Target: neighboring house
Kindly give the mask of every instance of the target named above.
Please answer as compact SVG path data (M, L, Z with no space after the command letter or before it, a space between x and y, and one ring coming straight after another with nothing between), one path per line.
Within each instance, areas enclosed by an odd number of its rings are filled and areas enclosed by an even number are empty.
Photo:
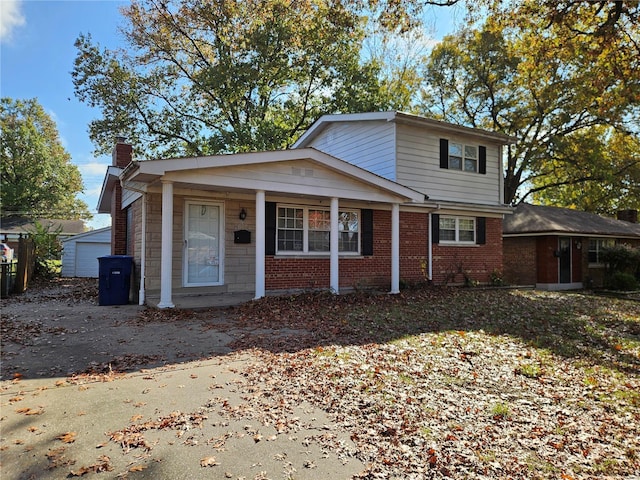
M640 227L637 223L637 211L624 211L619 217L628 221L612 219L589 213L570 209L544 206L536 206L522 203L518 206L513 215L506 218L503 225L504 239L504 277L509 284L534 285L539 289L558 290L576 289L602 286L604 277L604 265L600 256L603 247L619 243L626 243L640 248Z
M0 218L0 240L7 244L15 250L16 256L19 255L18 246L20 236L25 236L35 231L35 224L39 223L53 233L58 233L60 239L62 240L81 233L85 231L85 226L83 220L39 219L35 220L22 217L12 216L10 217L4 217Z
M171 308L174 295L249 293L257 299L268 293L312 289L330 289L335 292L358 288L383 288L397 294L401 282L463 283L466 279L488 283L491 273L502 268L502 218L512 210L503 203L502 147L515 140L504 135L454 125L398 112L323 116L288 150L132 162L132 147L119 138L104 183L97 211L112 214L112 254L133 254L142 300Z
M111 254L111 227L102 228L94 230L68 238L62 241L63 250L61 276L64 277L83 277L98 278L99 268L99 263L97 258Z

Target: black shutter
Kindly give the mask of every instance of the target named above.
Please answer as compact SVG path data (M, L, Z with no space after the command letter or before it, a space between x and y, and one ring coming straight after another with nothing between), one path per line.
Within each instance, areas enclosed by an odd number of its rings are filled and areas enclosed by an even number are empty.
M484 146L479 146L479 173L482 174L486 174L486 147Z
M361 209L361 225L360 223L361 230L361 254L364 256L373 256L373 210L369 209Z
M432 243L434 244L438 244L439 242L439 214L432 214L431 219L432 239Z
M272 202L265 202L265 255L276 255L276 203Z
M486 244L486 217L476 217L476 244L480 244L482 245Z
M448 169L448 156L449 158L448 143L449 143L447 139L440 139L440 168Z

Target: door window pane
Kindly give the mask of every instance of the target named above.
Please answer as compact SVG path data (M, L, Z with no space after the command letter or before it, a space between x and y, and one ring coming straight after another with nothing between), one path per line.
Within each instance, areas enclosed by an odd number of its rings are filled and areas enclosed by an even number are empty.
M220 282L220 207L216 205L196 204L189 204L187 216L187 266L186 283L193 285L202 284L200 285L214 284Z

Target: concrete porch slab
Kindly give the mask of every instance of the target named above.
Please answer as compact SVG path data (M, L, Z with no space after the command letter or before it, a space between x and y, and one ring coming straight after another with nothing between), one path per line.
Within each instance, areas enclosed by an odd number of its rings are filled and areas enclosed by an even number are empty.
M251 301L254 297L254 293L245 292L231 293L224 293L203 294L195 295L174 295L172 299L176 309L188 309L192 310L203 309L218 307L223 307L236 306ZM161 297L152 295L146 297L146 305L156 309Z

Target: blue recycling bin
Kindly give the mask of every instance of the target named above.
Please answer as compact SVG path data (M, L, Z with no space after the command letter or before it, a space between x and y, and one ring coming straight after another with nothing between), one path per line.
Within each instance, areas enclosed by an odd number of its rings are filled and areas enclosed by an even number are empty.
M129 296L131 285L131 277L133 261L133 257L125 255L110 255L98 258L99 264L99 305L125 305L129 303Z

